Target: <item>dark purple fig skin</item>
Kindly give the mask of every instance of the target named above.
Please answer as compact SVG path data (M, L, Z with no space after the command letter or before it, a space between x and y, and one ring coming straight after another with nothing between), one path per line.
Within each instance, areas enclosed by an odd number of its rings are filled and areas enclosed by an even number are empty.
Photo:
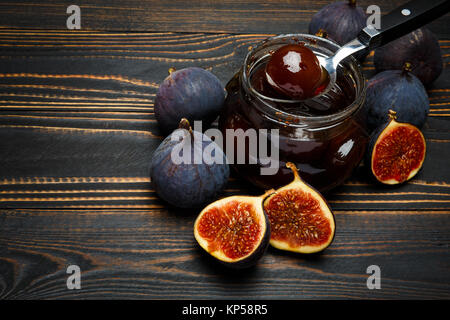
M443 62L439 43L435 35L428 28L420 28L375 50L374 59L374 64L377 72L388 70L401 70L406 61L412 64L412 73L418 77L422 82L426 86L430 85L433 81L437 79L443 70Z
M372 169L372 156L375 149L376 143L379 137L387 127L390 124L391 120L388 114L386 114L386 118L383 124L382 124L375 129L372 133L369 139L369 142L367 146L367 149L364 156L364 165L365 167L368 171L372 181L381 184L381 183L375 176ZM401 121L395 120L397 122L403 122L405 121ZM382 185L386 186L386 184ZM397 115L398 117L398 112Z
M192 133L196 141L206 140L201 143L194 143L194 147L191 148L191 159L194 159L194 152L203 152L206 147L215 142L199 132L182 129L178 129L165 138L155 151L152 158L151 169L151 180L157 194L164 200L174 206L182 208L195 208L200 207L214 200L219 193L223 190L228 180L230 172L225 155L222 151L220 156L223 160L223 164L207 164L202 162L201 164L175 164L171 159L171 152L175 146L183 142L181 136L178 141L172 141L172 135L176 135L181 133L183 137Z
M202 121L203 128L207 128L217 117L222 107L225 97L225 90L218 78L210 72L201 68L194 67L187 68L172 72L163 82L159 88L155 100L155 116L162 131L166 134L170 133L178 127L180 118L186 118L191 124L196 120Z
M345 1L341 2L334 2L324 7L315 14L312 18L309 25L309 34L316 34L321 29L327 32L327 38L336 41L339 45L343 45L357 37L358 33L366 26L368 17L363 8L351 3L351 1ZM355 55L356 58L362 62L369 52L366 51Z
M402 70L389 70L380 73L371 78L368 82L364 107L364 111L366 118L368 128L371 132L381 125L385 124L388 119L388 111L391 109L397 112L399 122L405 122L410 123L419 128L425 123L429 110L429 102L427 93L423 85L419 79L410 72Z

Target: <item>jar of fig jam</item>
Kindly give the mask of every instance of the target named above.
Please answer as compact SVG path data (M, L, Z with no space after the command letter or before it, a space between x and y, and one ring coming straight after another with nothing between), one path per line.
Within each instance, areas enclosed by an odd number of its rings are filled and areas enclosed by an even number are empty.
M220 116L219 127L224 135L227 129L257 129L277 129L279 168L276 174L268 175L261 174L262 161L258 160L256 164L232 164L240 175L255 185L262 188L272 188L288 183L292 180L292 171L285 167L286 161L295 162L303 179L321 191L326 191L343 183L362 159L368 138L361 111L365 96L365 81L358 63L353 57L348 58L338 67L336 83L330 91L322 95L303 101L286 98L270 87L265 76L265 67L272 53L283 45L296 43L307 46L318 56L330 56L340 48L336 43L320 37L302 34L290 34L268 38L249 52L240 71L231 79L226 88L228 93L223 111ZM248 144L245 150L249 150Z

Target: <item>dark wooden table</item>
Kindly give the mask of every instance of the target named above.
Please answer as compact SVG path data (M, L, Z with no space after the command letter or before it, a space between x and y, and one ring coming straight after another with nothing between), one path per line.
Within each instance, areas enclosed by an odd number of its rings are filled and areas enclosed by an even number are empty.
M309 19L326 1L203 1L93 0L81 3L81 30L66 30L66 9L73 1L29 1L0 2L0 299L109 298L296 298L427 298L450 298L450 70L450 16L446 15L429 25L439 38L445 65L444 73L429 89L431 111L424 129L428 151L423 169L410 183L392 188L372 185L361 166L346 184L326 195L336 215L337 229L335 241L323 254L309 257L270 250L255 268L238 272L225 269L204 255L195 242L192 227L197 211L171 208L157 198L149 177L150 157L162 138L154 118L153 103L158 84L166 77L169 67L200 66L212 71L225 83L238 69L249 46L275 33L306 32ZM223 195L259 192L236 176L232 176ZM81 290L68 290L66 268L74 264L80 266L82 273ZM368 290L366 268L377 264L381 270L381 290ZM384 14L404 0L377 1ZM363 67L368 77L375 71L370 56ZM363 0L359 5L366 7L374 2Z

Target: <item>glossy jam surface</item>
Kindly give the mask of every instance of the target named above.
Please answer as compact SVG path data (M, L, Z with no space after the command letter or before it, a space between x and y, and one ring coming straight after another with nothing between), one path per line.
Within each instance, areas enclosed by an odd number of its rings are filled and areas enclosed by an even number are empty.
M234 259L238 259L246 256L254 250L260 240L262 231L258 216L252 204L238 201L231 201L221 206L214 207L203 214L198 224L198 231L200 236L208 241L208 252L220 251L229 258Z
M270 222L271 228L271 237L272 239L289 243L291 247L296 247L308 245L320 245L327 242L332 232L329 220L323 215L319 201L308 193L301 190L291 189L287 189L273 196L264 206Z
M361 112L354 113L337 125L326 124L322 127L300 129L290 122L269 119L263 111L266 107L264 103L244 91L240 77L234 77L227 85L228 93L223 110L219 119L219 128L225 133L225 129L258 129L279 129L279 171L274 175L261 175L260 168L266 166L259 162L255 164L233 164L239 174L256 186L267 189L281 186L290 183L292 179L291 169L284 168L287 161L294 162L299 169L301 176L305 181L321 191L326 191L343 183L351 174L354 168L357 167L363 156L368 138ZM305 117L330 115L341 112L355 101L356 95L355 84L351 77L341 74L337 79L335 86L318 101L312 99L305 103L293 103L271 102L272 107L290 114ZM268 60L263 58L250 72L249 81L254 90L266 97L278 99L285 99L282 94L271 87L268 83L265 76L265 67Z
M267 81L275 90L289 98L300 100L311 98L317 95L328 85L329 79L325 71L321 66L316 56L312 50L301 44L288 44L278 49L272 53L269 60L266 65L265 72Z

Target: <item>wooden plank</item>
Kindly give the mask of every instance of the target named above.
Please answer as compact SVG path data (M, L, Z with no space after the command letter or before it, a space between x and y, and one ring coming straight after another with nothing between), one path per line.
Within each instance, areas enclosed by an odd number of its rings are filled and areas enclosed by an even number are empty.
M338 229L334 243L324 254L308 257L285 253L270 249L257 267L236 273L219 266L199 249L192 235L193 220L198 210L179 210L168 206L156 196L149 177L150 155L162 139L152 112L155 94L169 67L201 66L214 72L225 84L238 69L248 47L274 33L306 31L310 16L329 1L179 1L175 2L98 0L82 6L82 31L66 31L66 8L72 2L43 0L39 3L23 1L0 2L0 208L23 208L12 210L0 210L0 298L234 298L238 297L279 298L449 298L449 255L450 173L448 169L450 134L449 128L450 80L447 70L429 89L431 105L430 116L424 130L428 145L428 156L423 169L412 182L396 188L385 188L371 183L361 166L350 181L326 196L336 213ZM450 57L449 14L429 25L439 36L446 67ZM82 291L75 293L66 289L66 266L77 263L82 269ZM382 273L382 290L367 290L365 269L372 264L380 265ZM260 192L233 175L222 195ZM395 0L380 6L385 13L404 1ZM370 59L362 67L369 77L375 69ZM364 7L372 2L360 0Z
M161 140L149 131L105 128L90 129L81 127L78 120L73 120L63 126L18 124L0 125L0 187L0 205L4 208L29 208L100 207L104 206L115 207L132 206L140 208L163 207L164 203L159 200L150 183L150 161L152 153ZM373 183L362 166L346 185L331 192L327 197L333 208L339 210L365 209L378 210L436 209L445 210L450 209L450 171L445 169L450 155L447 140L428 139L428 153L423 169L413 181L401 186L390 188ZM233 177L223 195L262 192L243 184L238 177Z
M414 180L402 186L390 188L373 184L361 166L347 183L326 195L336 215L337 229L335 241L323 254L306 257L270 249L255 268L238 272L229 271L211 260L197 245L192 234L193 221L199 210L181 210L168 206L156 196L149 177L150 155L162 139L153 114L153 102L158 85L166 75L169 67L199 66L212 71L225 84L239 68L248 47L277 32L305 32L311 15L328 1L192 1L186 2L126 1L94 1L82 7L82 31L65 31L66 9L70 1L44 1L37 3L25 1L0 2L0 299L61 298L307 298L449 299L450 188L449 153L450 78L448 68L429 90L431 111L423 130L427 140L428 152L424 168ZM448 15L429 25L439 36L446 68L450 64ZM75 263L82 268L82 291L74 292L66 289L66 267ZM223 195L261 193L233 174ZM366 268L373 264L381 266L382 290L368 290ZM375 72L370 57L362 67L368 77ZM382 11L386 12L404 1L382 2ZM361 0L363 6L374 3Z
M111 112L124 111L153 115L153 102L159 83L167 76L169 67L180 69L189 66L198 66L213 71L225 84L239 68L249 46L267 38L268 34L234 35L229 34L207 35L198 33L179 35L167 34L154 36L127 34L117 36L113 34L97 33L87 36L72 36L67 31L61 41L46 33L40 39L18 33L11 38L0 30L0 47L2 51L0 58L0 89L2 93L0 97L0 109L4 110L105 111Z
M80 117L90 112L92 117L96 112L110 112L103 114L97 113L98 117L110 118L120 111L126 111L135 114L135 118L153 120L153 102L159 83L165 78L170 67L181 68L191 66L203 67L213 72L225 84L240 67L249 48L272 34L227 34L209 35L201 33L185 34L123 34L99 32L92 32L86 36L61 31L56 39L51 32L41 30L38 36L22 31L0 30L0 110L11 111L83 111ZM431 107L430 118L445 119L450 113L450 79L447 67L442 75L429 89ZM440 43L445 66L450 63L450 40L441 39ZM370 77L374 72L372 56L362 65L366 76Z
M250 297L255 298L320 298L381 298L450 299L449 256L450 226L447 222L450 212L410 211L399 213L366 211L362 212L340 211L335 214L338 228L333 244L322 255L303 256L270 249L257 266L248 270L233 272L217 264L198 247L193 236L193 216L166 209L147 210L66 211L52 210L2 210L0 216L0 299L74 298L222 298ZM71 264L78 264L82 271L82 290L76 292L66 289L66 267ZM374 263L381 268L381 290L368 290L366 268Z
M82 30L154 31L159 32L199 32L220 33L224 32L241 33L263 32L270 33L290 33L307 32L311 16L331 1L327 0L312 1L264 0L240 1L236 0L214 1L203 1L199 0L179 1L128 0L125 4L122 0L94 0L86 4L79 4L81 11L81 24ZM69 16L66 12L66 8L74 3L68 0L62 1L45 0L37 2L24 1L4 2L0 3L0 16L1 26L10 28L57 29L66 30L66 20ZM378 4L383 14L406 2L405 0L382 1L359 0L358 4L364 8L373 4ZM432 30L439 32L439 36L450 37L448 29L450 15L446 16L431 23Z
M210 70L225 84L239 68L249 46L265 38L270 34L170 34L93 32L83 35L66 32L0 30L0 46L3 50L0 60L0 182L0 205L4 208L103 208L162 208L165 204L158 199L151 185L149 169L151 154L162 139L153 112L154 99L158 85L166 75L169 67L201 66ZM428 154L423 170L411 183L392 189L378 186L371 182L362 167L346 185L326 196L335 210L400 210L423 209L448 210L450 197L449 188L450 172L441 168L448 168L450 133L448 124L450 112L450 77L447 69L429 90L432 107L424 132L428 145ZM244 183L237 177L233 177L223 195L261 192ZM448 65L450 49L446 41L440 40L445 61ZM373 63L370 56L363 67L367 77L373 73Z

